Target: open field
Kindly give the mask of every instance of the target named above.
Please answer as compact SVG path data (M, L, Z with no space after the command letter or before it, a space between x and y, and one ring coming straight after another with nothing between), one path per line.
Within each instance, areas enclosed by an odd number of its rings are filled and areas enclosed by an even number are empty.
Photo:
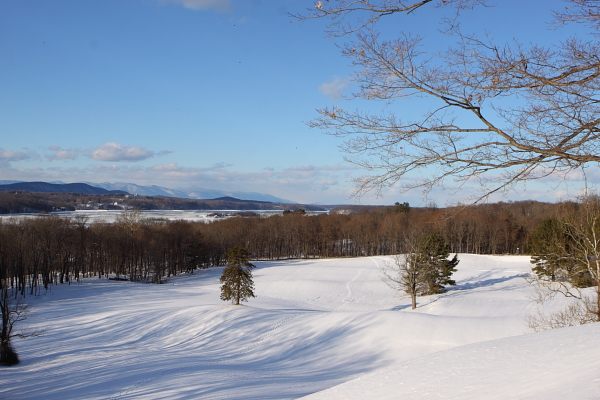
M388 257L258 262L254 274L257 297L238 307L219 301L221 267L172 278L167 285L149 285L86 278L80 285L54 287L44 296L27 298L33 307L27 326L46 329L45 336L13 341L23 363L15 367L0 369L0 399L275 399L307 397L316 399L369 398L386 399L465 398L600 398L600 323L530 335L523 318L536 309L528 298L531 290L522 277L530 267L529 257L459 255L460 263L454 277L458 284L445 294L418 298L418 309L410 310L410 299L400 299L380 279ZM549 307L557 308L566 302L557 298Z

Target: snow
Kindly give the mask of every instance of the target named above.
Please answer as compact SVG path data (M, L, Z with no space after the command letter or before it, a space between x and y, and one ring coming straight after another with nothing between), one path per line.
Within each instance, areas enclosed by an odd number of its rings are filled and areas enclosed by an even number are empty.
M305 397L306 400L327 399L482 399L600 399L600 374L598 357L599 353L595 348L600 336L600 328L595 324L532 335L512 337L468 345L432 354L365 375L345 384Z
M139 210L141 218L148 219L161 219L171 221L182 220L207 223L230 217L242 212L253 212L262 216L269 216L283 213L281 210ZM79 217L85 217L88 223L114 223L122 214L123 210L77 210L73 211L67 211L53 212L48 214L65 218L73 219ZM21 213L19 214L6 214L0 215L0 221L3 220L29 218L37 218L47 214L29 213ZM317 214L322 212L311 212L310 213ZM222 216L214 216L219 213Z
M529 298L532 290L521 276L530 270L529 257L459 255L460 263L454 277L458 285L442 295L419 297L417 310L410 310L410 299L400 298L380 279L388 257L257 262L254 275L257 297L238 307L219 301L219 278L223 268L215 268L173 278L165 285L148 285L88 278L81 284L55 286L46 294L26 299L33 307L27 326L47 330L44 336L13 341L22 361L18 366L0 369L0 399L277 399L306 397L310 399L473 399L516 398L545 399L584 398L600 399L600 324L530 334L523 318L536 310ZM553 308L567 303L564 299L555 299Z

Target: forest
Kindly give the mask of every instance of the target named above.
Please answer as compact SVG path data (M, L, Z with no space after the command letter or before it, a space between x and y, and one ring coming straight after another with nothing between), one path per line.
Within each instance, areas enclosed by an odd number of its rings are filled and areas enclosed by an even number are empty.
M224 264L228 248L238 246L248 249L253 260L269 260L299 258L351 257L399 254L404 252L412 239L434 232L443 237L451 252L479 254L518 254L527 252L532 232L546 219L553 216L565 204L554 204L531 201L524 201L449 208L411 208L405 203L394 206L350 210L346 208L333 209L329 214L311 215L300 212L289 212L268 217L254 216L223 219L211 223L146 219L137 211L123 211L115 223L88 223L84 217L71 220L49 215L30 218L4 218L0 224L0 277L20 295L34 295L54 284L78 282L83 277L113 278L152 283L162 283L173 275Z

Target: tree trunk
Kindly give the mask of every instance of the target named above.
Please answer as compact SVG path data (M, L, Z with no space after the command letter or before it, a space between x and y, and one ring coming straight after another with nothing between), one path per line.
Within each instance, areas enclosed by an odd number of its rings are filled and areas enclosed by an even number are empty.
M600 280L597 280L596 285L596 309L596 313L597 321L600 322Z
M0 365L9 366L19 364L19 359L17 354L10 345L10 318L9 320L10 308L8 295L8 291L3 288L0 288L2 299L1 298L0 303L2 318L2 328L0 338ZM0 282L0 284L4 284L4 282Z

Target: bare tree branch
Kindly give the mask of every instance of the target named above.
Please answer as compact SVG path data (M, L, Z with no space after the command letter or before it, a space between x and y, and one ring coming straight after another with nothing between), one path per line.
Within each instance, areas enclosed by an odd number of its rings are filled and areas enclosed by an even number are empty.
M331 37L336 37L353 34L370 25L377 23L381 18L397 14L409 14L425 6L430 5L437 7L452 7L458 15L462 10L470 9L478 5L486 5L488 0L422 0L418 1L382 0L317 0L312 8L308 8L306 14L291 14L292 18L299 21L322 18L329 19L327 34Z
M600 162L600 43L573 37L548 47L533 45L525 46L515 40L500 47L484 35L464 35L457 24L447 33L456 38L456 45L443 52L426 53L420 37L404 34L396 40L383 40L375 27L380 18L409 13L427 5L452 6L459 10L485 4L481 1L414 2L410 3L368 0L356 1L322 1L302 19L328 18L337 35L351 35L354 40L342 46L342 53L358 71L354 79L361 87L355 98L384 101L390 105L378 115L333 107L319 110L320 116L308 125L345 139L342 149L348 154L346 160L364 168L369 174L356 180L356 195L373 190L378 194L385 188L399 185L401 191L420 189L426 194L435 187L458 189L468 182L478 183L480 190L479 201L493 193L511 190L519 183L549 177L563 181L570 172L589 163ZM555 17L564 23L582 18L599 25L600 1L570 0L577 8ZM431 107L418 116L388 111L394 105L415 98L427 98Z

